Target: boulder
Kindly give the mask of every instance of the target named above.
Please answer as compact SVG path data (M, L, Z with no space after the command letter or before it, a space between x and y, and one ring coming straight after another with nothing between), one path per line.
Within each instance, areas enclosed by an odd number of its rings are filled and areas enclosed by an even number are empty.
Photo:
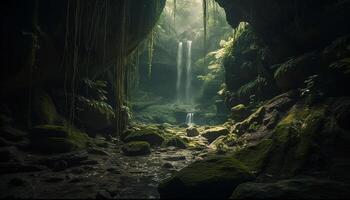
M114 127L115 115L113 108L108 104L102 101L98 101L84 98L85 97L80 97L78 103L79 107L77 110L77 117L80 121L81 125L91 132L99 131L107 129L110 129Z
M184 139L177 137L173 137L169 139L170 140L165 141L165 146L169 147L170 146L177 147L181 149L185 149L187 148L187 144Z
M70 128L61 126L49 125L42 125L33 128L31 132L31 142L30 147L32 150L47 154L58 153L67 153L73 151L82 149L86 147L88 143L89 139L87 135L74 128Z
M158 129L154 129L151 127L147 127L139 130L134 131L128 134L123 140L125 142L139 141L143 141L147 142L152 146L160 146L164 141L165 140L163 136L162 137Z
M23 139L27 134L27 133L22 131L15 128L9 127L1 127L0 130L0 136L6 140L10 141L14 141L17 142Z
M228 135L230 133L228 129L224 127L214 127L216 128L211 128L207 130L204 131L201 135L207 139L209 143L211 143L219 137L222 136Z
M150 148L150 144L146 142L142 141L132 141L134 142L130 142L124 145L123 144L122 151L123 151L125 155L130 156L140 156L147 155L151 153Z
M217 198L222 199L230 197L234 189L240 184L254 179L254 177L243 164L231 157L226 157L216 156L218 157L213 157L200 161L194 163L183 169L170 178L165 180L160 184L158 189L161 198Z
M47 138L51 137L64 138L69 136L67 128L63 126L49 125L45 124L47 125L41 125L33 127L31 131L31 138Z
M244 104L240 104L235 106L231 109L231 118L236 121L238 122L244 119L249 116L249 112L250 113L246 106Z
M200 134L197 128L193 127L190 127L186 129L186 133L188 137L195 137L199 135Z
M293 179L283 180L273 183L244 183L238 186L232 194L231 199L345 199L349 197L350 193L350 185L343 183L329 180L325 180L312 178L304 178L300 179Z
M35 91L35 94L33 95L32 104L32 121L33 125L48 124L52 125L56 124L58 125L62 125L63 123L62 117L57 113L56 107L50 95L48 94L43 91Z
M22 162L23 160L23 159L19 152L17 148L12 146L13 147L4 147L0 148L0 162Z

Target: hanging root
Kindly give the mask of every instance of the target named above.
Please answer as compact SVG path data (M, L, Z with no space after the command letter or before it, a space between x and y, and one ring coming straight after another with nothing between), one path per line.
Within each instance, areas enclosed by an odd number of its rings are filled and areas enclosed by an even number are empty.
M205 58L207 50L207 27L208 13L207 0L203 0L202 5L203 3L203 17L204 33L204 58Z

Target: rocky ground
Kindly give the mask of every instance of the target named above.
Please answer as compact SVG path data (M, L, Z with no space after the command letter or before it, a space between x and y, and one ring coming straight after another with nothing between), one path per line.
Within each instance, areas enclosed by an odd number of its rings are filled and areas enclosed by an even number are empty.
M138 149L138 155L130 155L127 153L136 149L134 148L126 148L125 143L112 137L106 137L98 136L90 141L91 143L87 149L61 154L42 155L35 153L27 153L14 146L6 146L0 148L1 160L0 167L1 171L0 180L0 198L119 198L159 198L159 194L157 188L160 181L171 176L175 172L187 166L197 160L201 160L209 152L213 150L208 146L207 139L198 135L197 129L192 130L188 138L185 132L185 128L171 127L166 128L166 131L175 135L180 140L183 138L186 142L182 146L176 139L170 138L164 140L161 146L146 146L146 150ZM146 142L149 138L137 139ZM140 132L145 130L141 125ZM135 142L131 138L129 143ZM151 144L154 138L149 140Z

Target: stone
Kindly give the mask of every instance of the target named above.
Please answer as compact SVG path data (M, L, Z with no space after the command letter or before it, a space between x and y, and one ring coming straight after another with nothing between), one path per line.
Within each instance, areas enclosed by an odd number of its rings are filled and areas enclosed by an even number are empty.
M216 128L212 128L204 131L201 135L208 140L209 143L211 143L219 137L222 136L228 135L230 133L228 129L224 127L214 127Z
M253 183L255 182L244 183L238 186L232 194L231 199L345 199L349 197L350 193L350 185L343 183L329 180L325 180L312 178L304 178L300 179L293 179L281 180L274 183Z
M186 157L184 156L172 156L164 158L164 160L169 161L179 161L186 160Z
M163 166L163 168L169 169L173 169L175 167L170 163L164 163Z
M94 132L108 129L112 129L114 127L115 115L115 114L112 107L108 104L106 102L93 100L91 99L87 99L83 97L82 97L78 99L80 101L76 104L80 106L80 109L77 110L77 117L80 121L81 124L90 132Z
M105 190L103 190L99 191L96 195L96 199L114 199L110 193L111 192L109 192Z
M125 155L130 156L140 156L147 155L151 153L150 148L150 144L146 142L142 141L133 141L135 142L130 142L124 145L123 144L122 151L123 151Z
M231 118L236 121L238 122L244 119L249 116L249 112L250 113L247 107L243 104L241 104L234 106L231 110Z
M170 140L165 141L165 146L169 147L170 146L176 147L182 149L186 149L187 147L187 143L181 138L177 137L173 137L169 139Z
M39 165L34 165L18 163L14 163L10 162L11 163L0 163L0 172L4 174L9 173L20 173L37 172L42 171L46 169L48 169L43 166Z
M53 171L57 172L62 171L68 168L68 164L65 160L61 160L56 162L55 162L53 166Z
M158 129L147 128L143 128L143 129L132 132L124 138L124 142L141 141L147 142L152 146L160 146L164 141L165 140L163 136L161 136Z
M10 180L8 184L11 186L17 187L25 185L27 183L26 180L23 179L18 177L14 177L16 178L13 178Z
M54 168L58 166L56 165L67 165L66 168L68 167L79 166L84 164L82 163L88 159L88 155L87 151L76 151L78 152L73 152L59 155L46 157L38 161L39 164L45 165L51 168ZM65 162L64 163L64 164L61 163Z
M7 162L22 162L23 160L23 159L18 150L16 147L10 146L12 147L1 147L0 150L0 163Z
M10 127L1 127L0 129L0 133L1 137L8 141L13 141L17 142L24 139L23 138L27 135L27 133L17 129Z
M31 138L50 138L48 137L63 138L68 137L69 134L67 128L63 126L50 125L46 124L47 125L43 125L35 126L31 131Z
M97 148L91 148L87 149L88 153L96 155L106 156L110 156L111 155L107 152L101 149Z
M254 177L243 164L231 157L225 156L217 156L198 161L197 161L176 173L171 177L160 183L158 190L160 194L160 198L211 198L222 199L230 197L235 188L240 184L245 182L254 180Z
M62 126L50 125L41 125L33 128L31 132L31 141L30 148L31 150L46 154L52 154L73 152L74 151L84 149L87 145L89 141L89 137L85 134L74 128L70 128Z
M200 133L199 132L197 128L193 127L190 127L186 129L186 133L188 137L194 137L199 136Z
M57 113L56 107L50 95L44 91L34 91L34 93L32 101L32 111L31 120L34 126L37 125L45 124L56 125L63 125L63 121L61 116Z

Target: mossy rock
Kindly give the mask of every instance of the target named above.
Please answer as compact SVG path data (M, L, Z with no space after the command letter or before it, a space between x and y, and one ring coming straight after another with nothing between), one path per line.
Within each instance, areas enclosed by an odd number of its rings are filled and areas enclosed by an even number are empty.
M247 166L248 166L250 170L254 173L259 173L266 164L267 160L268 162L268 157L272 147L272 140L270 139L265 139L255 146L254 146L247 148L242 149L235 153L235 157Z
M161 198L217 198L221 199L230 197L234 189L240 184L249 181L254 180L254 176L251 174L246 166L234 158L226 156L217 156L213 157L210 157L204 160L196 162L183 169L170 178L165 180L160 184L158 189Z
M51 137L62 138L68 137L69 134L68 133L67 128L63 126L49 125L40 125L32 128L31 133L31 137L34 138L47 138Z
M122 151L123 151L125 155L130 156L138 156L147 155L151 153L150 146L151 145L147 142L141 141L133 141L135 142L130 142L124 145L123 144Z
M350 185L343 183L334 181L311 178L304 178L302 179L291 179L283 180L273 183L245 183L238 186L231 197L231 199L345 199L349 197L350 193Z
M231 118L236 121L238 122L244 119L249 116L249 112L250 113L247 107L243 104L241 104L234 106L231 110Z
M9 141L17 141L15 142L22 140L26 135L27 137L27 133L17 129L10 127L1 127L0 130L0 136L5 139Z
M150 127L146 128L144 128L140 130L137 130L128 134L123 140L124 140L124 142L140 141L144 141L149 143L152 146L159 146L163 143L165 139L164 138L160 133L159 129Z
M34 125L47 124L53 125L54 124L62 125L63 123L62 117L58 115L55 104L54 103L51 97L46 93L42 91L36 91L36 94L33 95L32 104L32 122Z
M200 134L197 128L193 127L190 127L186 129L186 133L188 137L195 137L199 135Z
M77 113L77 117L82 125L88 130L91 132L99 131L107 129L112 129L114 128L115 114L112 107L108 104L102 101L98 101L84 98L85 97L80 97L78 103L79 107L76 112Z
M245 120L241 122L236 124L236 133L240 135L244 134L244 133L252 128L252 124L262 124L263 118L265 116L266 112L266 108L265 107L261 107L257 110L246 119Z
M85 134L74 128L68 128L63 126L45 125L40 126L36 127L32 130L32 135L35 134L31 139L31 143L30 147L34 150L45 154L60 153L65 153L86 148L89 141L89 137Z
M211 143L217 139L218 137L228 135L230 133L228 129L224 127L215 127L204 131L201 135L208 140L209 143Z
M164 142L166 143L164 145L168 147L170 146L177 147L181 149L186 149L188 146L185 140L181 138L177 137L173 137L168 140Z

